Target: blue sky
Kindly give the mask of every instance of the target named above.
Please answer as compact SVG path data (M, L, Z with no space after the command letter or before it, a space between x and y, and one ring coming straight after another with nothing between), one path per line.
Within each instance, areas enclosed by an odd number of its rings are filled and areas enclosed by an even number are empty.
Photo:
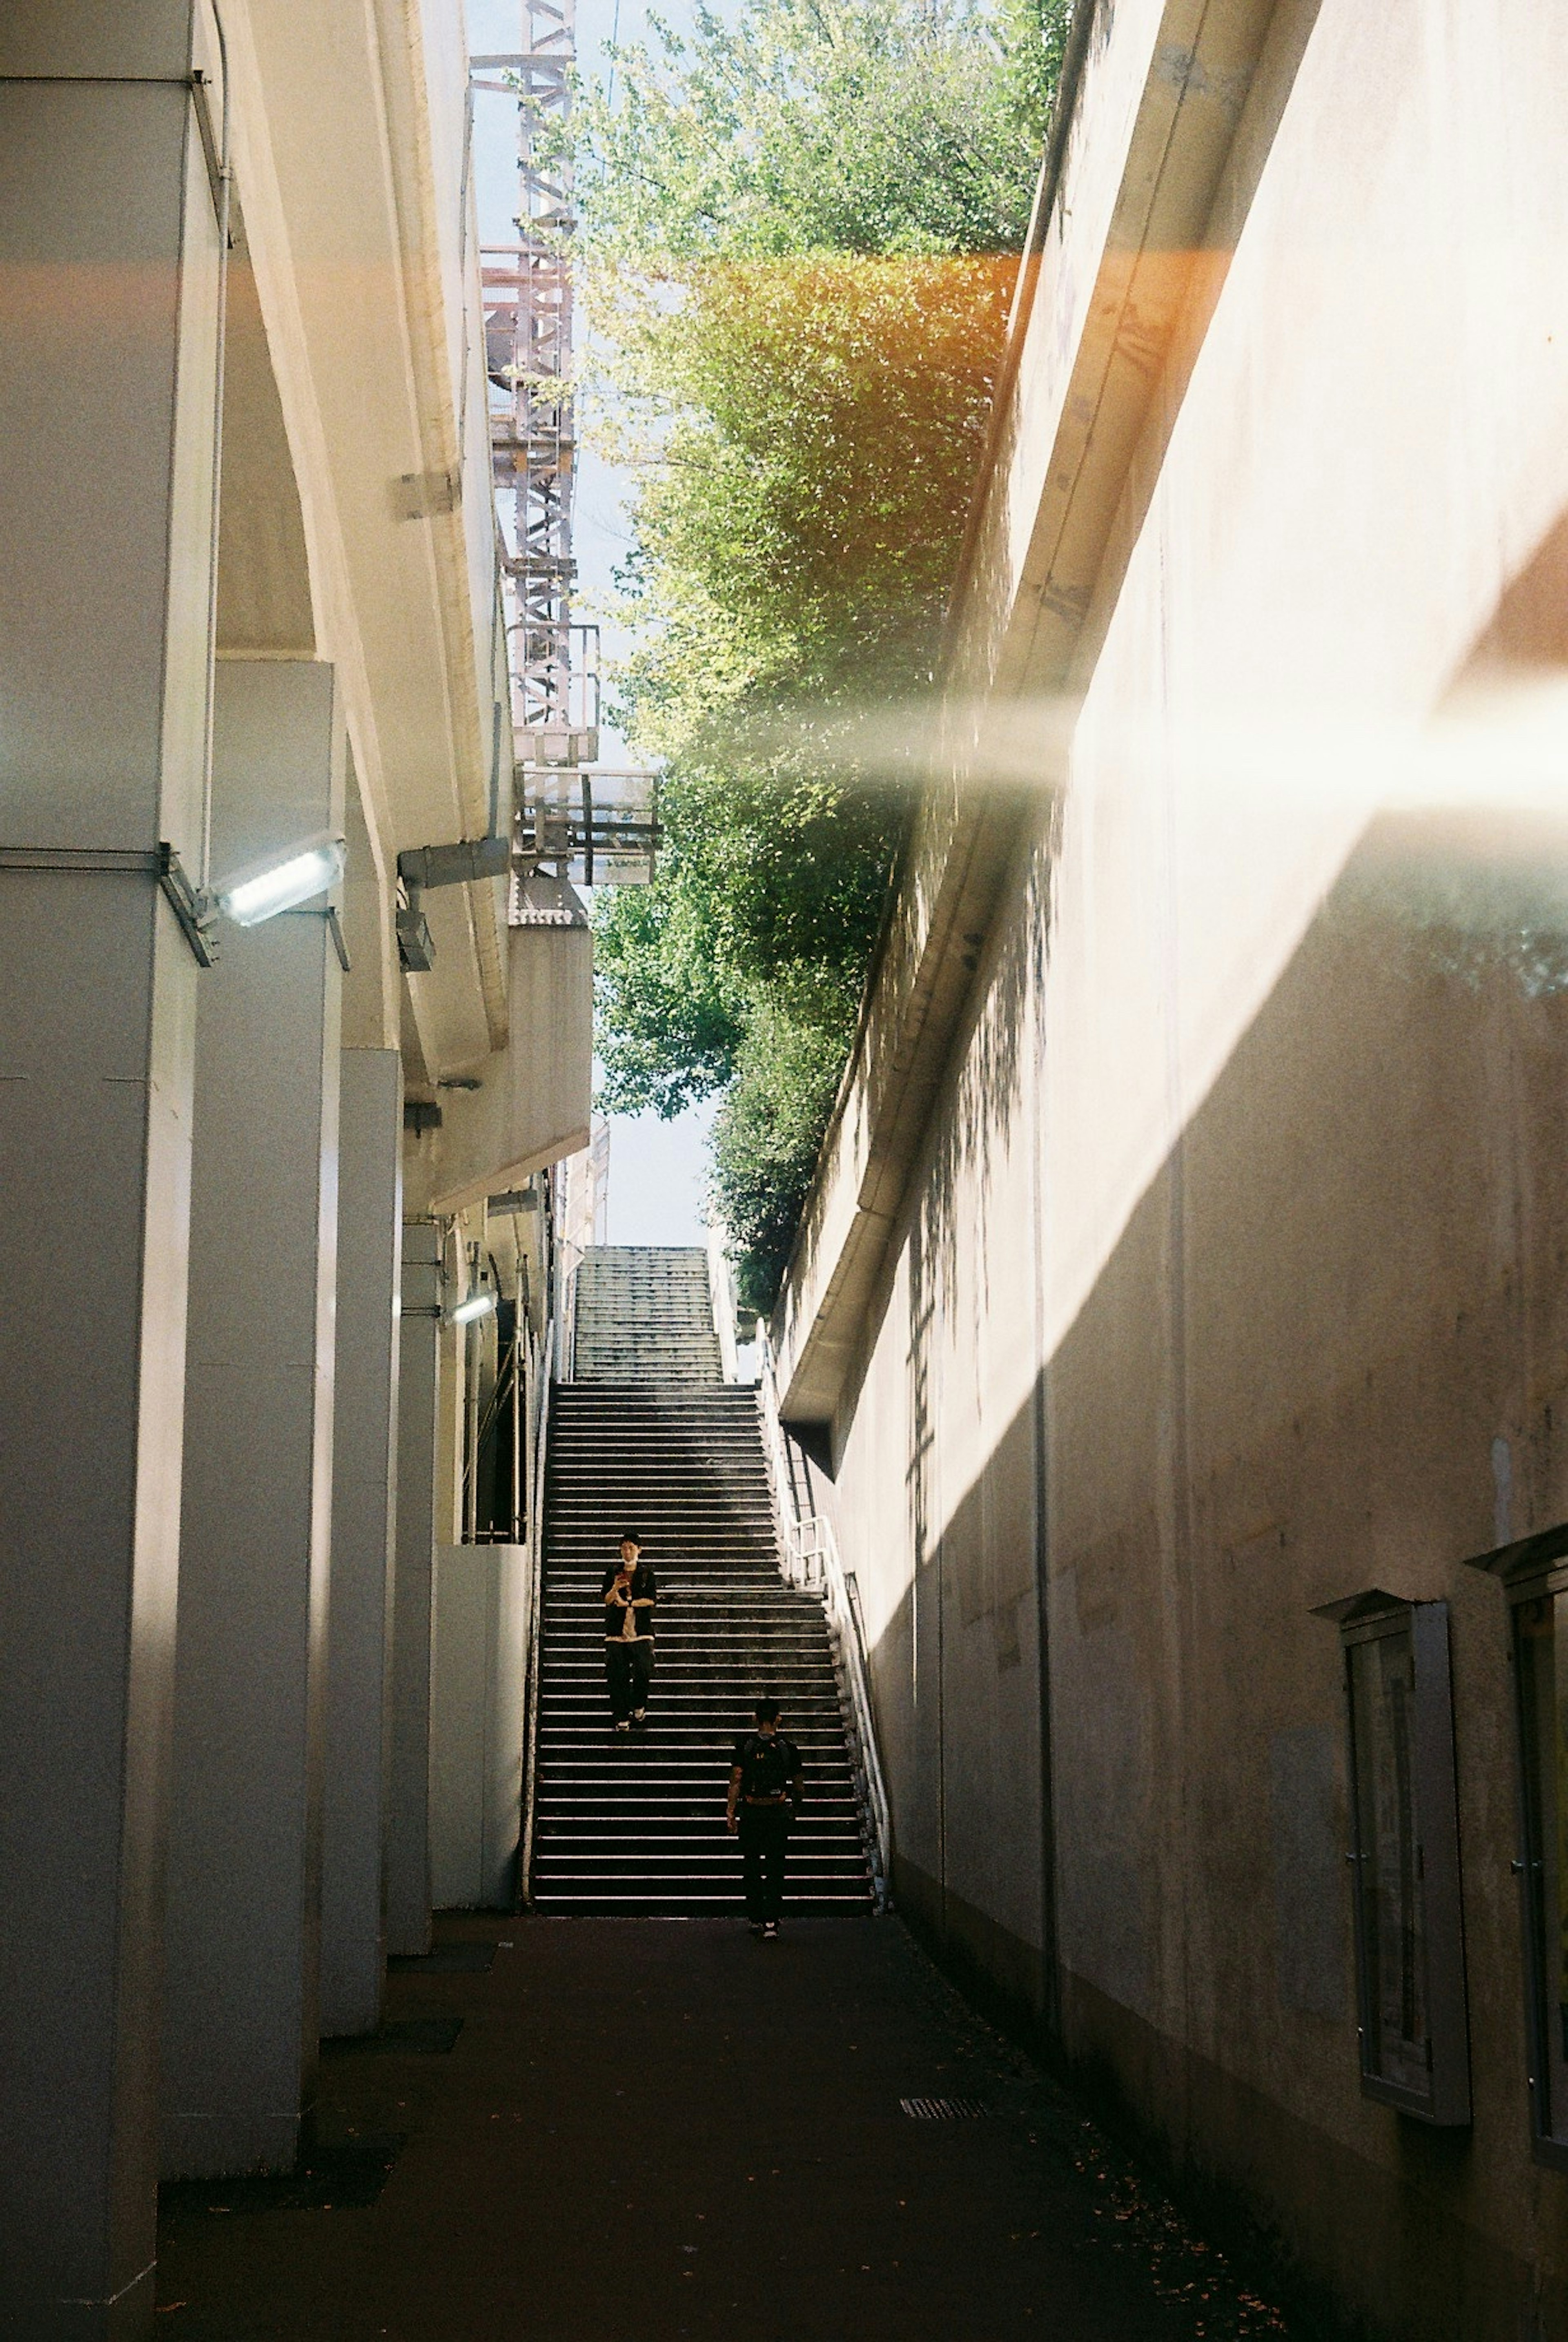
M607 1238L615 1244L701 1242L706 1138L714 1109L712 1101L667 1123L652 1115L612 1116ZM628 544L625 477L590 451L580 458L574 512L574 538L579 598L586 607L604 605ZM481 95L476 99L474 167L482 241L513 241L510 216L515 203L515 119L506 100ZM623 43L644 37L648 12L641 0L578 0L578 60L587 73L607 70L605 51L617 24ZM520 0L467 0L468 39L472 53L515 52L522 45ZM667 0L657 11L665 21L679 27L690 19L687 0ZM601 751L608 762L620 756L624 744L606 733Z

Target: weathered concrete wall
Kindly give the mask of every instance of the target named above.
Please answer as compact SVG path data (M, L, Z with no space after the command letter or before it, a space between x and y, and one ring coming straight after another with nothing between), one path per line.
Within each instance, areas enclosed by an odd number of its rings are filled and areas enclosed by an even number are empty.
M1017 2009L1059 2015L1069 2053L1105 2071L1178 2158L1243 2190L1309 2267L1390 2332L1482 2342L1568 2330L1568 2180L1530 2158L1506 1644L1502 1600L1465 1559L1568 1516L1568 870L1541 676L1474 698L1500 656L1568 660L1568 612L1553 533L1568 508L1568 157L1554 96L1568 82L1568 18L1478 0L1325 0L1305 45L1287 42L1227 273L1190 288L1081 634L1066 780L1018 848L835 1404L838 1527L866 1600L904 1902ZM1371 1586L1451 1602L1475 2122L1468 2133L1427 2132L1360 2093L1348 1894L1340 1646L1311 1606ZM1054 782L1057 717L1025 702L1014 727ZM832 1294L833 1229L820 1215L805 1259L814 1293ZM1050 1746L1042 1751L1039 1612L1044 1556ZM1080 295L1043 281L1031 333L1044 365L1050 303ZM1009 460L1049 483L1051 462L1023 433ZM1091 64L1079 143L1095 136ZM1120 96L1104 137L1129 137Z
M1034 1222L1038 1202L1036 1056L1028 1038L1037 1012L1037 923L1026 911L1011 925L929 1145L868 1373L849 1417L837 1507L846 1561L859 1568L891 1795L898 1811L899 1892L1022 2008L1041 2011L1047 1989L1042 1961L1044 1880L1037 1600Z

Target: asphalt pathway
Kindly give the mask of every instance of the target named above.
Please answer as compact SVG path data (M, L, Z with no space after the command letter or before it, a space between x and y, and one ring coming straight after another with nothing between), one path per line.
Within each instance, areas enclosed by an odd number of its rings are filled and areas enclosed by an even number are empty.
M797 1922L764 1945L734 1923L521 1919L444 1921L436 1960L390 1978L386 2033L375 2045L340 2045L323 2059L315 2137L295 2180L191 2184L165 2191L157 2324L170 2342L1201 2342L1301 2331L1187 2229L1065 2095L966 2010L893 1919ZM907 2114L904 2100L967 2101L958 2114Z

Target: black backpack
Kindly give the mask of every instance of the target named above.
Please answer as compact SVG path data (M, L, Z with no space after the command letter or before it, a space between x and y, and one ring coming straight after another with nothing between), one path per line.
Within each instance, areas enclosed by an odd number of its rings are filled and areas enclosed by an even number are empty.
M770 1738L757 1733L748 1736L742 1756L742 1792L748 1798L780 1795L787 1789L795 1766L792 1746L779 1735Z

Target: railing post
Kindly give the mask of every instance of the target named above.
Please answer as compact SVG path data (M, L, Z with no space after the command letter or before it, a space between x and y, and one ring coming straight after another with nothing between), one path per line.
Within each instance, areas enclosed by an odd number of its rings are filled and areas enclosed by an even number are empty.
M736 1302L734 1281L724 1244L724 1229L716 1219L709 1223L706 1244L711 1308L721 1356L721 1369L724 1381L732 1385L740 1380L735 1336Z
M548 1436L550 1394L558 1345L558 1321L552 1316L538 1346L534 1367L535 1402L530 1464L528 1599L523 1829L519 1863L518 1898L523 1908L532 1907L531 1868L535 1823L544 1526L545 1457Z

